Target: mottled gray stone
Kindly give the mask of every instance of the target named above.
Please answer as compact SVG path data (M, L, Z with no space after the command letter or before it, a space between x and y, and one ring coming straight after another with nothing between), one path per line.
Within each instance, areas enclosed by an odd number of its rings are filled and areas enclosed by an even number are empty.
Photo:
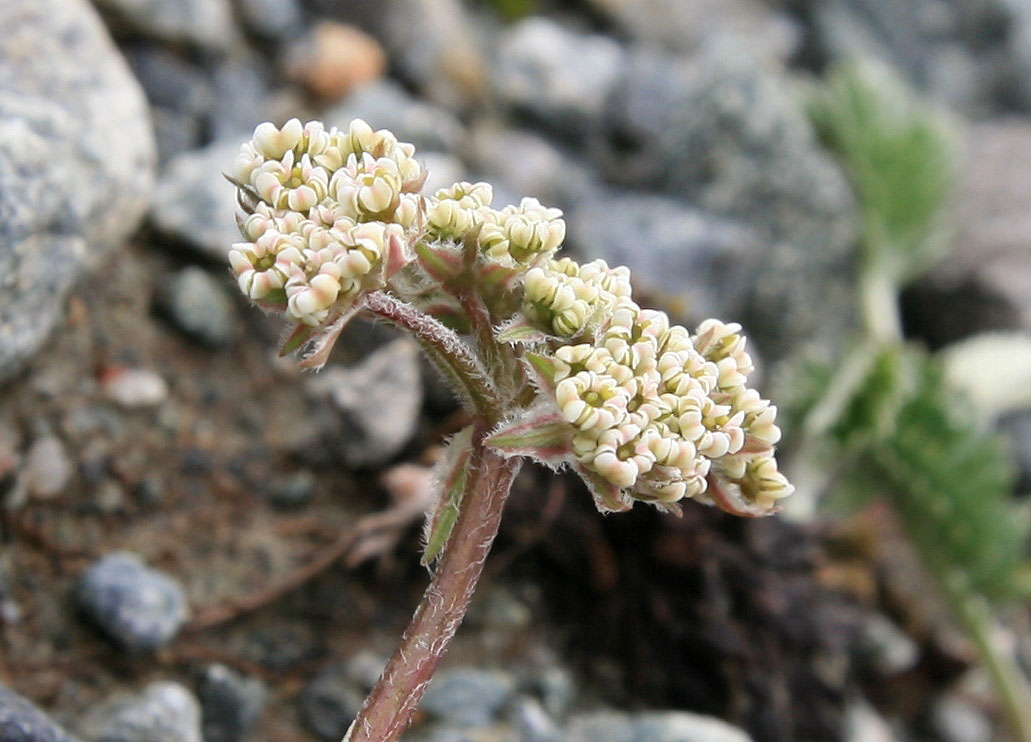
M159 648L171 641L188 617L188 607L185 595L180 585L167 575L147 567L139 557L129 552L112 552L92 565L82 578L78 590L79 601L84 610L106 634L130 651L147 651Z
M634 55L611 98L596 152L603 172L611 179L631 186L657 188L712 213L738 220L755 230L765 247L759 254L761 270L747 290L750 294L747 313L740 318L757 338L762 337L769 357L780 358L805 340L828 341L840 336L853 310L851 267L856 230L852 196L842 173L818 143L785 71L771 63L758 61L747 49L723 39L707 43L699 54L686 61L646 52Z
M311 472L304 470L276 477L268 485L268 498L273 507L282 510L290 510L300 508L308 504L314 495L316 486L316 479Z
M697 320L712 316L740 318L746 306L749 286L754 282L764 245L754 230L733 221L711 215L665 196L624 193L610 193L584 203L569 214L567 243L585 257L600 258L612 265L625 265L631 268L637 286L677 307L684 315Z
M81 725L81 733L92 742L202 742L200 707L196 699L185 687L173 682L159 681L151 683L138 695L121 695L110 699L88 713Z
M257 721L266 700L267 691L259 679L244 677L224 665L214 664L205 668L198 684L198 695L202 709L202 726L204 742L244 742Z
M381 673L386 663L385 659L369 652L362 651L346 662L335 663L327 667L312 679L302 691L298 701L301 720L318 737L329 742L338 742L345 732Z
M65 446L57 436L46 435L33 441L25 456L22 484L27 487L28 494L40 500L51 499L62 495L74 472L74 466Z
M566 742L750 742L751 738L743 731L719 719L687 712L649 712L629 715L620 713L604 711L578 715L571 721L566 734Z
M226 49L236 34L229 0L94 0L114 29L139 33L164 41L185 43L208 49Z
M587 164L577 160L545 138L526 131L502 128L492 124L475 128L471 141L471 157L478 170L483 172L495 187L510 191L516 199L531 195L547 205L569 208L591 197L601 190L596 173Z
M917 643L887 618L879 613L873 613L864 617L859 633L858 642L859 661L881 676L889 676L899 674L913 667L919 658L920 652Z
M169 239L198 251L216 261L226 262L229 249L233 243L241 240L235 219L237 207L235 188L224 178L223 173L231 171L241 143L250 138L250 133L241 133L238 137L222 140L203 149L184 153L172 159L161 173L148 216L155 228Z
M556 22L540 16L530 16L504 31L499 41L492 76L492 87L495 94L502 102L517 111L531 116L558 133L574 137L582 137L602 112L606 97L614 84L625 57L625 52L615 40L598 34L584 35L573 32Z
M561 742L563 737L556 722L551 718L536 699L526 698L520 698L513 705L511 715L511 722L516 731L521 742Z
M347 368L328 366L317 376L307 380L309 393L316 399L331 398L336 410L336 425L326 433L335 443L345 464L354 467L372 467L386 463L400 452L415 432L423 397L420 375L418 347L409 338L400 338L375 351L358 365Z
M402 141L410 142L420 149L454 152L461 146L466 135L465 127L450 111L412 97L398 83L385 79L380 79L362 86L323 114L322 119L327 126L347 127L352 119L363 118L375 129L385 128L390 130Z
M276 40L283 40L297 35L300 31L303 19L300 3L296 0L237 0L237 6L241 19L247 29L264 38Z
M11 376L40 347L63 314L63 299L75 281L102 262L135 228L147 202L154 174L155 150L144 97L93 9L85 0L4 0L0 5L0 185L0 381Z
M29 701L4 686L0 686L0 742L74 742L74 738Z
M420 708L431 716L448 724L469 727L486 726L496 721L505 707L514 697L516 685L515 679L507 673L470 667L441 670L434 676L420 704Z
M164 284L158 298L161 309L183 333L205 345L214 348L222 347L231 339L237 318L235 308L224 286L204 269L194 266L189 266L172 275Z
M634 41L651 46L659 46L677 52L692 52L708 38L715 34L734 36L746 43L751 51L774 58L787 59L797 51L802 31L797 21L792 20L786 13L775 11L769 4L743 0L588 0L589 5L612 20L623 34Z
M484 96L487 75L482 46L486 41L472 29L481 28L472 19L461 0L379 0L371 3L367 0L357 0L347 6L356 5L359 16L364 10L371 16L370 21L378 27L379 37L388 51L392 65L430 101L456 111L466 109Z
M813 38L821 50L834 61L864 58L880 59L895 66L915 85L940 102L970 113L993 107L1014 59L1008 57L1006 38L1016 41L1010 11L1026 4L1004 0L986 0L982 2L944 2L940 0L911 0L907 2L881 2L877 0L828 0L812 5Z

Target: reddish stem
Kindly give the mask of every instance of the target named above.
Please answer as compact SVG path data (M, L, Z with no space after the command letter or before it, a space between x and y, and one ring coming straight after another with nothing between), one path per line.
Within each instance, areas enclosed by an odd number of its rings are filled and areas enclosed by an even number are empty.
M520 458L505 459L478 443L473 450L470 461L472 478L459 517L434 576L398 646L375 687L363 705L345 738L345 742L395 742L407 728L420 700L466 613L490 549L498 531L504 504L520 464Z

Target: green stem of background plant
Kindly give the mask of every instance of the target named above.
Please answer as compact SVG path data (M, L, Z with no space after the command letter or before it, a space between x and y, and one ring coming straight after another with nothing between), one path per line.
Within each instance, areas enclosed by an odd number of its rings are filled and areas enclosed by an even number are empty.
M1002 709L1018 742L1031 742L1031 688L1014 659L1009 653L998 647L992 637L994 621L985 601L966 587L962 575L946 575L939 580L952 610L979 651L982 661L996 688Z
M1012 657L993 642L991 637L994 621L984 599L969 588L961 575L938 574L932 555L924 555L925 562L936 575L951 609L976 647L997 691L1002 709L1018 742L1031 742L1031 687ZM899 313L897 287L886 271L879 271L873 261L868 261L861 271L859 286L859 300L864 328L869 337L879 343L898 344L904 341Z

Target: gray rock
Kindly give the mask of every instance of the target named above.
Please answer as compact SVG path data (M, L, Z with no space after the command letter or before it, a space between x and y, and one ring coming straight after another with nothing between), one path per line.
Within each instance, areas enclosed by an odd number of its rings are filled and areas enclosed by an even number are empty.
M263 57L247 50L236 50L222 61L212 71L214 98L213 104L206 117L207 133L211 140L233 139L243 132L252 131L256 126L269 118L266 108L267 92L265 77L267 63Z
M940 347L982 331L1004 329L1031 329L1031 211L1026 207L1031 200L1031 124L1018 119L984 122L970 127L963 149L965 156L955 198L955 212L952 219L957 231L950 241L948 255L909 288L902 299L907 328L927 340L932 347Z
M267 692L261 681L255 678L245 678L224 665L214 664L205 668L198 684L198 695L202 709L202 726L204 742L244 742L260 715L266 699Z
M571 674L567 669L557 666L552 666L544 669L537 674L533 681L534 688L541 700L543 707L547 713L556 718L564 718L568 713L576 694L576 687Z
M1008 440L1013 461L1017 471L1017 481L1015 486L1017 493L1031 493L1031 409L1025 409L1007 414L998 422L997 426L1000 433Z
M616 181L639 187L657 187L708 211L738 220L755 229L766 248L759 253L761 271L749 287L749 311L740 318L774 358L782 357L804 340L832 340L839 337L853 310L851 268L855 231L853 198L842 174L819 145L783 70L758 62L747 50L724 40L707 43L699 55L686 62L649 53L634 55L611 98L597 152L604 174Z
M0 742L74 742L74 738L29 701L4 686L0 686Z
M566 742L750 742L751 738L743 731L719 719L687 712L650 712L631 715L601 711L577 716L571 721L566 734Z
M417 158L423 166L427 175L424 185L424 193L433 194L439 189L449 187L459 181L472 179L462 161L453 155L441 152L433 152L421 151L417 153Z
M222 174L230 171L241 144L251 135L242 133L236 137L217 142L203 149L182 154L171 160L161 173L148 216L154 227L168 238L200 252L213 260L225 263L230 246L241 239L235 220L237 207L235 190Z
M150 192L154 174L155 152L144 96L86 0L6 0L0 4L0 146L0 381L10 377L41 345L64 314L63 299L72 285L109 255L135 229Z
M205 49L226 49L236 34L229 0L94 0L113 28L143 34L161 41L192 44Z
M939 101L970 113L976 113L992 106L1002 84L1009 64L1006 46L1001 40L1014 37L1007 5L1020 6L1005 0L988 0L974 3L919 0L903 3L879 2L875 0L829 0L813 4L812 17L815 42L833 60L875 58L890 63L903 72L912 83ZM994 43L985 43L989 39L998 40Z
M919 658L919 648L914 640L883 615L875 612L864 617L859 633L858 642L859 660L881 676L889 676L901 673L913 667Z
M591 197L601 190L596 173L584 163L575 159L543 137L528 132L487 125L476 128L471 140L473 161L477 168L485 173L492 184L512 193L517 200L527 195L537 198L544 204L568 208Z
M747 304L749 286L754 283L764 245L755 231L732 221L704 213L664 196L611 193L586 202L569 214L567 243L585 257L602 258L612 265L627 265L633 273L636 286L669 301L694 320L709 317L740 317Z
M997 738L990 720L986 714L972 702L954 694L942 695L932 706L930 720L934 729L944 742L989 742Z
M336 742L343 736L367 695L377 680L387 660L367 652L360 652L349 661L330 665L313 678L305 687L298 700L301 721L321 739L331 742Z
M461 146L466 136L465 128L450 111L412 97L397 83L387 79L379 79L362 86L323 114L322 119L327 126L347 127L352 119L363 118L375 129L385 128L391 130L400 140L410 142L420 149L454 152Z
M511 716L511 723L517 732L520 742L561 742L562 736L557 724L548 714L537 700L529 698L520 698L513 705Z
M125 408L153 407L164 401L168 395L168 384L161 375L152 370L139 368L120 368L109 373L103 381L102 388L105 396Z
M470 17L461 0L408 0L370 3L365 0L352 3L372 13L373 19L379 27L380 37L388 52L393 66L429 100L452 110L463 110L483 97L486 87L486 67L481 46L484 42L482 35L474 31L482 28Z
M299 34L303 21L300 3L296 0L237 0L237 7L242 21L248 30L263 38L279 41L291 38Z
M420 709L436 719L452 725L468 727L486 726L497 720L507 704L513 700L516 686L514 678L506 673L469 667L439 671L430 683L420 705Z
M539 16L530 16L507 29L500 38L492 76L492 89L499 100L516 111L529 115L558 133L572 137L583 137L602 112L606 98L616 81L626 53L613 39L598 34L582 35L569 30L555 21Z
M200 707L196 699L186 688L174 682L161 681L150 683L141 694L131 696L123 695L112 698L89 712L81 725L81 733L93 742L202 742L200 723L201 719Z
M197 118L152 105L151 112L159 163L163 165L179 154L199 147L203 141L203 121Z
M303 507L310 502L315 493L316 479L311 472L302 470L291 474L277 477L271 481L268 487L268 498L273 507L282 510L291 510Z
M843 742L895 742L896 736L888 722L878 714L876 710L863 699L859 698L850 700L846 706L843 731L844 737Z
M612 20L626 37L649 46L660 46L675 52L693 52L708 38L716 34L733 36L746 43L751 51L768 57L786 60L796 52L801 38L802 29L785 13L776 11L764 3L757 3L746 0L588 0L589 5Z
M151 105L194 117L201 117L209 111L214 101L212 86L204 70L155 43L130 47L126 57L133 72L143 88Z
M24 469L22 471L23 485L27 487L29 495L41 500L54 498L63 494L74 472L73 464L64 445L59 438L53 435L46 435L34 441L25 457Z
M212 348L222 347L230 341L237 319L236 310L223 285L208 272L196 266L190 266L177 272L164 282L158 298L160 307L178 328L188 336Z
M147 567L139 557L129 552L112 552L93 564L82 578L78 590L79 602L84 610L106 634L130 651L150 651L166 645L176 634L188 615L187 601L181 586L169 576Z
M373 467L387 462L400 452L415 432L423 397L417 345L408 338L400 338L378 349L357 366L346 368L328 366L323 372L307 381L309 393L316 399L330 398L337 411L335 429L326 432L335 443L345 464L352 467Z

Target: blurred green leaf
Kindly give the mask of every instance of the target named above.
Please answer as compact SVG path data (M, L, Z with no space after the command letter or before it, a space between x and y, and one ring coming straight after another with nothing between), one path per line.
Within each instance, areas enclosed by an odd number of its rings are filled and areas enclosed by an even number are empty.
M955 153L952 134L943 117L921 101L888 66L871 62L856 62L834 68L828 75L825 86L814 95L809 106L810 117L826 146L838 156L853 186L862 211L863 227L863 258L868 268L888 273L897 283L905 280L924 268L936 256L942 241L934 239L939 216L950 190L955 170Z

